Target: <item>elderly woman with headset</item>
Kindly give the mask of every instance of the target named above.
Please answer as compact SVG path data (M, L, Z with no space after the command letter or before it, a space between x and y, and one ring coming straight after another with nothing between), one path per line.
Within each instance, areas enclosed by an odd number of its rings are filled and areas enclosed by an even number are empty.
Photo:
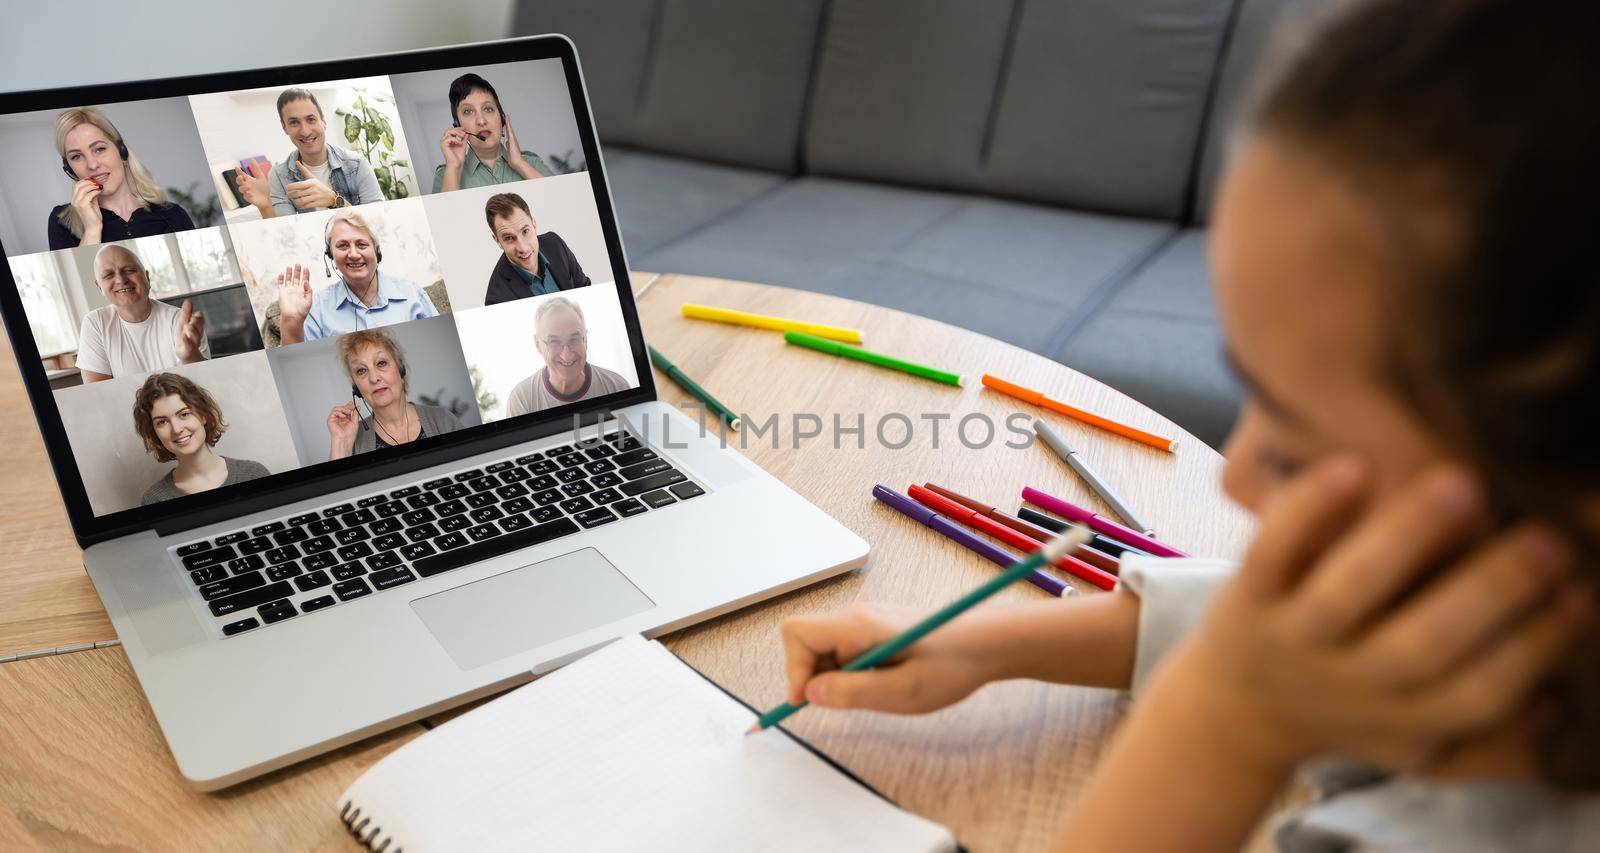
M340 336L337 347L338 357L352 384L350 402L337 405L331 410L327 422L330 435L330 460L339 459L385 447L395 446L460 429L462 424L448 408L408 402L408 370L403 349L385 330L367 329ZM363 418L356 402L358 398L366 404L368 414Z
M334 283L314 294L311 285L311 265L294 264L277 277L281 343L285 345L439 315L438 311L422 286L403 278L380 274L382 253L374 228L360 212L344 210L334 213L324 228L325 257L337 268L338 278Z
M91 107L68 109L57 116L54 133L54 143L67 176L74 181L70 202L53 208L47 224L49 249L54 250L194 229L195 225L183 207L167 201L163 190L128 147L124 139L101 110Z

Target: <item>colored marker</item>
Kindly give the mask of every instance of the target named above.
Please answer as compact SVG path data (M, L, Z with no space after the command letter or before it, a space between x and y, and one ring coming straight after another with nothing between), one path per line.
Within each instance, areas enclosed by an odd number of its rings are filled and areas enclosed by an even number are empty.
M740 418L731 410L691 379L680 369L655 348L647 345L651 360L654 365L692 395L698 399L725 421L731 429L738 431L741 422Z
M962 377L956 374L855 347L796 331L786 331L784 337L786 342L828 353L903 372L958 387L962 385Z
M1084 508L1072 504L1031 487L1024 487L1022 494L1023 499L1074 522L1082 524L1109 537L1134 546L1155 556L1170 557L1184 557L1188 555L1152 538Z
M874 487L873 497L998 565L1010 567L1017 559L1014 555L964 530L944 517L913 500L881 484ZM1029 582L1057 597L1074 594L1075 590L1059 578L1041 570L1036 570L1025 577Z
M862 334L859 330L813 323L710 306L688 303L682 305L682 313L686 317L780 331L796 331L824 338L859 344L862 340Z
M938 513L996 538L1027 553L1032 553L1040 547L1039 542L972 510L922 487L914 485L908 489L910 497ZM1057 567L1102 589L1113 589L1118 581L1115 576L1080 560L1075 556L1067 556L1052 564Z
M1067 555L1087 539L1087 532L1079 527L1044 544L1037 552L1011 565L1004 571L890 640L853 659L841 667L843 671L856 672L872 668L887 661L930 633L1017 580L1023 578L1043 564ZM786 702L761 715L748 732L752 733L775 725L809 704L803 701L797 704ZM884 486L874 488L875 497L881 489L902 498Z
M1104 501L1125 521L1148 536L1154 536L1154 531L1149 524L1142 520L1100 476L1073 450L1057 432L1042 420L1036 418L1033 423L1036 434L1046 446L1060 458Z
M1119 559L1125 554L1131 554L1137 556L1155 556L1134 547L1098 534L1094 534L1089 547ZM1043 528L1053 533L1063 532L1072 526L1066 522L1023 505L1017 513L1020 518Z
M924 488L991 519L1039 542L1047 541L1055 536L1058 531L1052 531L1006 513L992 506L931 483L923 483ZM1075 555L1085 563L1112 574L1118 574L1119 567L1116 559L1108 554L1086 545L1076 550Z
M1011 383L988 374L982 374L982 383L987 387L1006 395L1059 413L1080 421L1161 450L1173 452L1177 444L1176 440L1149 433L1047 397L1039 392Z

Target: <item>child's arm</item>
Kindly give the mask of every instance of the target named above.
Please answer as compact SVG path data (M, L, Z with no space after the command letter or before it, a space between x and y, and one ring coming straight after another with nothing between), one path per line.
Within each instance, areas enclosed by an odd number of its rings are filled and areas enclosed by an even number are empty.
M988 681L1023 678L1126 689L1131 681L1140 603L1135 596L1118 594L975 609L929 635L887 666L857 674L837 671L837 667L905 630L926 614L912 610L859 604L835 613L790 618L782 625L789 679L788 702L807 700L820 706L916 713L931 711L959 701Z
M1515 715L1587 617L1589 594L1571 575L1572 556L1554 533L1526 523L1484 539L1491 525L1480 490L1461 472L1439 471L1423 477L1362 517L1362 468L1347 461L1327 463L1292 485L1268 510L1258 537L1237 576L1220 591L1200 628L1158 669L1057 842L1060 850L1237 850L1300 762L1333 753L1401 771L1425 768L1448 750L1477 743Z

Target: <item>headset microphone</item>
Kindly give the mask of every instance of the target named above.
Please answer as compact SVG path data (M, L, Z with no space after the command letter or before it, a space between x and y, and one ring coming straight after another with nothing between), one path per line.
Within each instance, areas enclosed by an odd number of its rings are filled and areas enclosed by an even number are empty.
M116 148L121 159L126 163L130 158L129 150L120 132L112 131L116 134L117 138L115 142ZM67 160L64 155L61 160L62 168L64 172L72 181L76 182L85 179L79 177Z

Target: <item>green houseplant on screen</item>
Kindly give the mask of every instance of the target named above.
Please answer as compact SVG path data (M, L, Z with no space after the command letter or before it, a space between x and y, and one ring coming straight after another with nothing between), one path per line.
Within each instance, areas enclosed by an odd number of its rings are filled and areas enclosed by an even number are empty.
M374 103L393 104L393 99L386 94L370 92L362 87L356 87L356 101L349 108L339 107L335 112L344 122L344 137L348 143L357 147L364 158L373 165L375 176L385 197L391 200L406 198L409 194L406 179L410 165L409 161L394 157L395 136L392 122Z

